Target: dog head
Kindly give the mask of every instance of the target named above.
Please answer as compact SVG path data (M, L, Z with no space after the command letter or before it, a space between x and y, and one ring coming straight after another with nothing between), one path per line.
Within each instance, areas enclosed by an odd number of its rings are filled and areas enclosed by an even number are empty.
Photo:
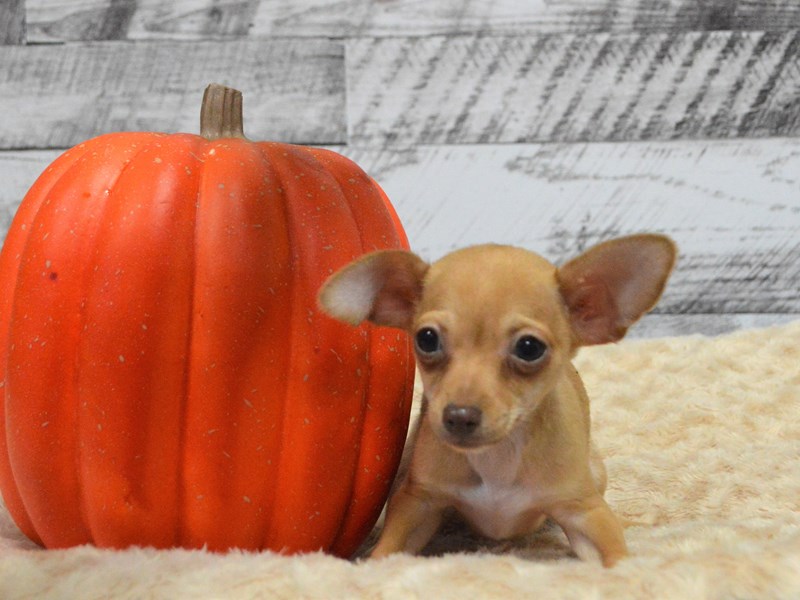
M505 438L516 425L528 419L571 367L569 362L579 347L621 340L630 326L657 303L675 260L675 246L666 236L636 235L601 243L559 268L538 255L520 248L496 245L475 246L456 251L429 265L412 253L403 251L381 251L366 255L333 275L320 291L320 306L333 317L354 324L367 320L377 324L405 329L413 336L418 366L427 402L426 416L437 435L451 446L466 450L494 444Z

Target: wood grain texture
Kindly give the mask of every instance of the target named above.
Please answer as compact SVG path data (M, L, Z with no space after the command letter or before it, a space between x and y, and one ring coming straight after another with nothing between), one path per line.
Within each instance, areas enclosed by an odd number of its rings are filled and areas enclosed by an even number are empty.
M25 0L3 0L0 3L0 46L5 45L21 44L25 42Z
M28 41L35 43L47 43L69 41L89 41L118 40L127 38L132 17L139 9L137 0L25 0L28 26Z
M27 0L28 37L32 42L45 43L76 41L162 39L218 39L243 38L248 36L252 27L258 0L178 0L167 2L158 0Z
M343 37L373 36L377 37L482 34L495 35L545 33L557 33L695 31L718 30L784 30L800 27L800 5L792 0L487 0L439 0L426 2L417 0L396 0L389 2L314 0L302 3L291 0L260 1L253 28L253 35L335 35Z
M800 5L794 0L495 0L440 0L425 2L417 0L397 0L379 2L363 0L176 0L26 0L30 40L37 42L122 39L190 39L230 37L360 37L454 35L479 33L497 35L542 33L639 32L738 30L783 31L800 27Z
M102 42L49 46L9 46L0 55L0 144L1 148L36 148L67 147L101 133L130 130L198 132L200 103L204 87L212 81L229 85L244 92L245 132L250 138L303 143L343 143L345 135L343 44L324 40L249 40L227 42Z
M466 143L517 143L541 141L595 141L792 136L800 134L800 95L796 92L800 73L800 30L785 32L730 32L655 34L608 34L507 37L472 36L416 38L359 39L347 40L348 105L350 141L358 145Z
M409 234L412 247L427 259L435 259L458 247L489 241L524 246L560 264L603 239L643 231L663 232L673 237L681 249L679 264L659 310L666 313L800 313L800 139L755 140L627 143L613 144L479 145L421 147L402 152L395 150L346 150L347 154L380 182L394 203Z
M687 314L683 315L661 314L648 314L631 328L626 335L626 339L636 339L691 335L716 336L726 334L740 329L769 327L787 324L800 318L800 314L733 314Z

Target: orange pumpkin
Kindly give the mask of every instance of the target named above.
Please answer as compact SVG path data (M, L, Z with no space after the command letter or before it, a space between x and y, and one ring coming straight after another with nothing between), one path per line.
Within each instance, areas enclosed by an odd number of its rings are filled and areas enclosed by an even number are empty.
M413 381L413 360L407 335L391 329L345 327L318 312L316 293L329 274L365 251L408 246L401 225L380 187L350 160L327 150L247 140L242 133L240 93L209 85L201 114L201 134L117 133L96 137L65 152L36 180L18 210L0 255L0 487L9 512L26 536L49 548L91 543L105 547L140 545L309 551L321 549L346 557L359 546L376 520L397 467L407 427Z

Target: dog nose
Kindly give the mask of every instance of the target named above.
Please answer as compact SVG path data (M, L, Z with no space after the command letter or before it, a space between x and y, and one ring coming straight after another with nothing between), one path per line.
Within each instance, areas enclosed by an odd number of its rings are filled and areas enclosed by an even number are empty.
M450 433L462 437L472 434L477 429L481 422L482 412L479 408L472 406L460 406L449 404L444 408L443 419L444 427Z

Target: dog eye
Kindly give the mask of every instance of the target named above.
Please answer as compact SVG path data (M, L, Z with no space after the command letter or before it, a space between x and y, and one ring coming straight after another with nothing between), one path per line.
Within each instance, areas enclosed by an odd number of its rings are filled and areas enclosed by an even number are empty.
M433 327L424 327L417 332L415 339L415 344L417 349L421 354L428 355L432 355L438 353L441 349L441 341L438 333Z
M517 340L512 351L513 356L527 363L532 363L537 361L543 357L547 350L547 345L539 339L531 335L524 335Z

